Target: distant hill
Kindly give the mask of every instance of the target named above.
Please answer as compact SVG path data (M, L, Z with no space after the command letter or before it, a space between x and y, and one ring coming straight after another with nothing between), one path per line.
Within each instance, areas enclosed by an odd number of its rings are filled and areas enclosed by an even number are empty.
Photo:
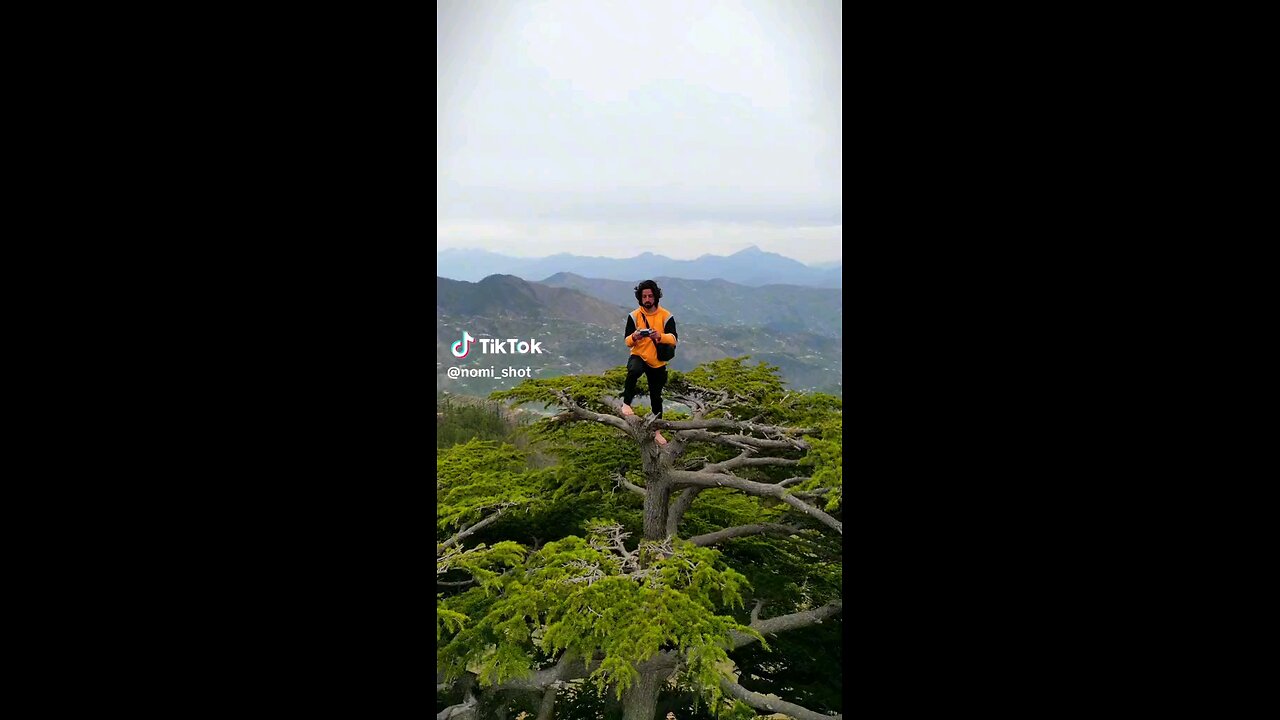
M492 275L476 283L456 281L437 276L437 312L457 316L479 316L499 318L562 319L609 327L621 327L629 307L602 301L573 289L532 283L511 275Z
M661 303L675 314L678 325L758 326L769 330L789 332L799 331L837 338L842 336L841 290L784 285L767 285L751 287L720 280L690 280L657 276L657 281L663 292ZM625 302L633 299L635 282L582 277L571 273L558 273L543 280L539 284L574 289L605 302Z
M541 258L518 258L480 250L447 249L437 252L437 276L451 279L474 282L493 274L507 274L534 281L564 272L585 277L635 282L656 276L698 280L720 279L747 286L782 284L829 288L841 288L841 267L812 267L778 254L763 251L753 246L729 256L704 255L694 260L678 260L647 252L628 259L577 256L564 253Z

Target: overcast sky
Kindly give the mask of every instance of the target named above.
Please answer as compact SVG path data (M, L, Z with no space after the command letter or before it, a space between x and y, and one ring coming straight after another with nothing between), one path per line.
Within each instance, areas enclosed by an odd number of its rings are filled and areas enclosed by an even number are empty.
M647 251L682 259L735 252L752 245L806 262L839 261L842 226L841 143L841 3L798 0L684 1L636 0L440 0L437 4L437 248L480 248L524 257L565 253L626 258Z

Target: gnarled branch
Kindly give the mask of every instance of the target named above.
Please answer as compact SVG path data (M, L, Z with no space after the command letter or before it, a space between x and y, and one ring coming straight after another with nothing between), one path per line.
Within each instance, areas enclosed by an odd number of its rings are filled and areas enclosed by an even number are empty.
M682 518L703 488L697 487L692 487L684 490L668 510L666 533L667 537L676 536Z
M534 672L529 676L524 678L513 678L493 687L493 690L516 690L541 691L558 681L564 681L588 676L589 672L580 658L569 659L567 655L553 666ZM597 663L603 659L599 654L595 660Z
M660 419L655 422L655 426L664 429L681 430L714 429L742 430L767 434L775 434L793 436L816 433L816 428L799 428L768 425L762 425L750 422L736 421L728 419L704 419L675 421Z
M555 393L561 406L566 411L561 416L567 413L578 419L587 420L609 425L625 431L629 430L628 426L622 417L594 412L580 406L563 391L557 390ZM601 398L604 401L610 399L606 396ZM606 405L612 406L609 402L605 402Z
M805 441L797 439L777 439L759 438L743 434L730 435L720 434L697 429L678 431L677 436L687 442L697 441L721 444L740 448L751 447L762 450L785 449L807 450L810 446Z
M811 516L835 530L842 535L842 522L836 519L824 511L807 503L800 498L792 494L784 494L780 496L782 501L795 508Z
M689 385L684 392L671 392L671 397L678 402L682 403L691 408L694 419L701 419L706 413L729 406L734 401L728 391L712 389Z
M486 517L475 524L466 526L452 537L442 543L438 544L437 549L438 554L445 549L462 541L486 526L491 524L497 520L512 504L502 504L496 513Z
M763 524L755 524L733 527L689 538L689 542L695 545L704 547L716 544L732 538L744 536L768 533L787 535L799 533L801 529L796 527L782 524L767 523Z
M721 677L720 685L727 695L738 699L759 710L763 710L772 713L782 713L798 720L841 720L843 716L838 714L833 716L819 713L795 704L748 690L728 679Z
M753 457L754 449L748 449L734 458L705 466L701 471L718 473L725 472L742 467L771 466L794 466L799 464L800 460L776 457Z
M441 711L436 716L437 720L478 720L479 701L476 692L476 676L468 673L455 682L460 686L463 698L462 702L448 707ZM447 692L453 688L453 684L441 684L440 681L443 677L443 673L437 671L437 693Z
M623 476L619 474L615 474L614 477L615 484L643 497L647 494L645 489L630 482Z
M764 620L753 620L749 626L764 635L768 635L797 629L818 623L827 618L842 613L842 600L836 600L813 610L799 612ZM734 650L757 641L754 637L735 631L731 631Z
M776 484L762 483L744 479L731 474L673 470L669 472L675 487L727 487L740 490L751 495L777 498L815 518L842 534L842 523L823 511L806 503L802 500L786 493L785 489Z
M728 487L741 490L750 494L759 496L776 497L784 494L784 490L776 485L748 480L726 473L716 473L697 471L670 470L667 475L673 480L673 487L701 487L705 488L722 487Z

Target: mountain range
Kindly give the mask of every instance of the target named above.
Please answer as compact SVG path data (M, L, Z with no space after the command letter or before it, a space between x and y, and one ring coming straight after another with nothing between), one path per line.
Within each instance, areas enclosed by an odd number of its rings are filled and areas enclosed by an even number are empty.
M729 256L703 255L694 260L678 260L648 252L626 259L580 256L563 253L541 258L518 258L481 250L449 249L437 251L437 276L457 280L475 282L494 274L513 275L529 281L538 281L563 272L585 277L634 282L659 276L696 280L719 279L747 286L781 284L828 288L841 288L841 265L809 266L787 257L752 246Z
M456 394L479 395L517 384L520 379L447 378L450 367L532 367L534 378L570 374L594 374L625 364L627 351L622 338L626 312L636 307L630 284L559 273L555 282L578 285L609 300L592 296L572 287L530 282L511 275L493 275L475 283L438 278L436 322L437 388ZM808 288L751 288L720 281L686 281L667 279L659 285L672 288L673 295L664 294L663 301L680 299L685 305L669 305L676 314L680 341L671 369L684 372L707 360L748 355L751 363L763 361L777 366L789 386L841 394L842 359L839 328L839 291ZM454 358L449 347L466 333L477 338L539 340L545 352L539 355L474 354L464 359ZM813 333L798 319L811 302L831 321ZM741 298L768 297L774 315L736 306ZM724 303L725 312L714 312L716 303ZM698 298L721 298L701 305ZM619 296L626 306L611 302Z
M678 324L734 326L756 326L775 331L801 331L837 338L842 336L841 290L784 285L745 286L721 280L689 280L659 276L655 278L663 294L660 303L672 311ZM635 307L634 296L635 282L592 278L561 272L541 281L541 285L575 289L597 300L608 303L627 303L624 313Z

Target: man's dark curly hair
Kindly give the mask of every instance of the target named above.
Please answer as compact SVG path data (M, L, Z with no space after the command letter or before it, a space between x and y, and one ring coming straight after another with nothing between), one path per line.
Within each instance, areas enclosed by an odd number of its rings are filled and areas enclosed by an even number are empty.
M662 296L662 291L654 280L649 279L641 282L634 288L634 293L638 304L641 302L641 295L643 290L648 289L653 291L655 301L654 304L657 307Z

